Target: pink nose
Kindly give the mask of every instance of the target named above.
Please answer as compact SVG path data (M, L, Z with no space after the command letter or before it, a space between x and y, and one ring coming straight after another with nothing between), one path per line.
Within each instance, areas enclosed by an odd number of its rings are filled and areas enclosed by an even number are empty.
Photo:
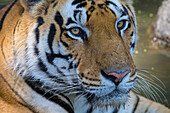
M114 72L108 74L108 76L112 76L115 77L115 83L120 83L125 76L132 71L126 71L122 73L118 73Z

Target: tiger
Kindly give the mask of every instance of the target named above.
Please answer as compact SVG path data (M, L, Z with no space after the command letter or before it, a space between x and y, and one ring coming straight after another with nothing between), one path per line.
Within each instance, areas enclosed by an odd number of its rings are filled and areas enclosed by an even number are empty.
M139 79L137 70L133 60L133 54L136 46L137 28L136 18L134 9L130 0L13 0L12 2L4 7L0 11L0 96L0 112L3 113L166 113L170 112L169 108L165 107L165 106L143 97L137 94L132 91L136 84L137 79Z

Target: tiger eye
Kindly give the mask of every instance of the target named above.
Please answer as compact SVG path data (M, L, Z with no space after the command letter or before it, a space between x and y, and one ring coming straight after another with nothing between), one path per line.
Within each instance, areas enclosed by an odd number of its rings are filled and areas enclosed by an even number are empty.
M124 21L120 21L117 25L118 28L120 28L124 25Z
M78 28L73 28L72 27L71 32L76 35L80 33L80 29Z

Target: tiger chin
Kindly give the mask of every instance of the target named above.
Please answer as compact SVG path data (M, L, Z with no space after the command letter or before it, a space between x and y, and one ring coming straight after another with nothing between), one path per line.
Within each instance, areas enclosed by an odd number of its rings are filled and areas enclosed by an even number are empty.
M139 78L145 80L139 76L132 57L136 43L136 31L137 27L134 10L130 0L14 0L0 10L0 80L0 112L3 113L55 113L111 113L115 112L124 113L139 113L144 112L157 113L170 112L170 110L164 106L136 94L131 91L136 85L136 82Z

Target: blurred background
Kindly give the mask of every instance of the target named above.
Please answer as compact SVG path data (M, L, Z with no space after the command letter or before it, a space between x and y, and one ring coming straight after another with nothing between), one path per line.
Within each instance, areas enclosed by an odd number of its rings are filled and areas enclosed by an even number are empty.
M153 96L148 96L148 94L143 92L142 90L136 90L136 92L151 99L159 102L162 103L170 108L170 57L168 57L166 50L162 49L154 48L151 46L150 40L151 28L153 23L156 19L156 15L159 7L161 4L163 0L134 0L134 5L136 12L137 21L138 25L138 37L136 50L134 54L134 57L135 63L138 69L144 69L148 71L152 74L159 78L165 85L165 88L161 83L161 82L151 75L147 75L149 76L153 79L158 86L154 85L158 88L153 88L155 89L151 91L153 92L156 91ZM0 0L0 7L8 3L13 0ZM163 91L159 86L163 88L167 91L165 92ZM165 94L165 97L161 94ZM147 88L144 89L147 90ZM169 105L168 103L169 101Z

